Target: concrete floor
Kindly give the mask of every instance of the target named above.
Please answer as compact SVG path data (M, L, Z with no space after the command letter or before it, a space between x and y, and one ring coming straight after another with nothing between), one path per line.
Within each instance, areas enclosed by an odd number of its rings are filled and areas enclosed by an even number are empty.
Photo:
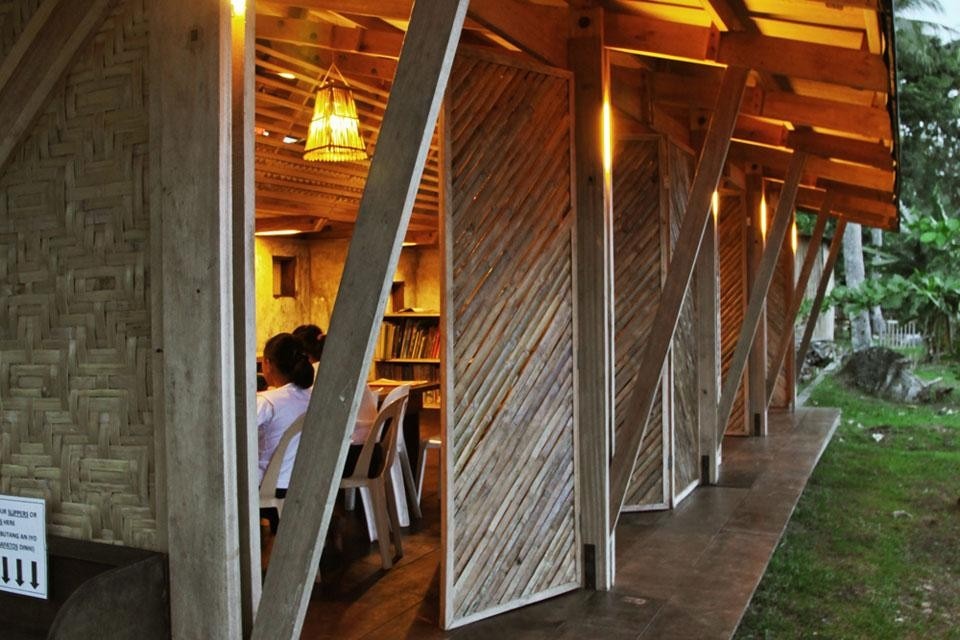
M325 558L324 585L313 594L302 638L437 639L572 639L728 639L733 634L781 536L807 480L839 423L839 412L827 409L802 409L793 414L772 414L768 438L726 438L719 485L699 488L674 511L623 515L617 529L617 576L615 589L606 593L578 591L449 632L437 629L439 589L439 508L435 493L424 496L424 522L405 537L405 556L391 572L379 570L378 556L362 547L359 557ZM435 478L427 478L428 486L435 486Z

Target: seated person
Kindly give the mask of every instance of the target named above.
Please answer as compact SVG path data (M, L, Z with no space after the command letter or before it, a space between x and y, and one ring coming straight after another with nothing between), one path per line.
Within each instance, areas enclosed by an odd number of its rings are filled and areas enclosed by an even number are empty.
M292 334L301 340L303 344L309 360L313 367L315 376L322 353L326 337L322 330L316 325L311 324L309 325L301 325L294 329Z
M261 482L272 455L287 428L307 410L314 373L303 345L299 339L288 333L281 333L270 338L265 345L262 363L263 376L272 389L258 393L256 398L259 461L258 459L258 483ZM285 497L299 442L299 434L290 441L283 459L277 483L276 495L280 498ZM268 509L264 516L270 519L271 530L275 532L279 520L275 509Z

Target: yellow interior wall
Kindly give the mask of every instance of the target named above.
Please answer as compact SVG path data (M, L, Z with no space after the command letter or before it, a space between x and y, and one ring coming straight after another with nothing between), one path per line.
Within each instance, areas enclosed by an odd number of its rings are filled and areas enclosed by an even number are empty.
M327 330L342 275L350 240L332 240L326 239L257 237L255 243L255 278L257 353L260 354L267 339L279 332L290 331L298 325L313 323ZM435 247L415 246L402 249L394 281L404 281L405 306L439 310L440 270L439 250ZM296 297L273 297L273 256L295 257L297 261Z

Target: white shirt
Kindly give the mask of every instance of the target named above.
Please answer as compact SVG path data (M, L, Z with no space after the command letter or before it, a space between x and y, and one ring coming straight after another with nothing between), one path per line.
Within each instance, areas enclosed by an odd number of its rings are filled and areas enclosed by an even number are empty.
M281 387L257 393L257 403L258 449L259 453L258 472L258 484L261 482L272 455L287 428L306 411L310 396L311 388L303 389L291 382ZM291 439L284 456L278 478L277 488L288 488L291 474L300 438L299 434Z

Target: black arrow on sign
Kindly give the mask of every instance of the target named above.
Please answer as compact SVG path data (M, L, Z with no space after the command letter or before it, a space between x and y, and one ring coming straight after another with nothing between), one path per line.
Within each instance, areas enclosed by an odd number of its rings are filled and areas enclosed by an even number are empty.
M24 582L22 578L22 559L18 558L16 561L17 575L16 582L18 586L23 586Z
M39 583L37 580L37 571L38 569L36 561L31 561L31 567L32 579L30 583L35 590L38 587Z
M4 556L2 559L2 576L1 576L4 583L9 583L8 559Z

